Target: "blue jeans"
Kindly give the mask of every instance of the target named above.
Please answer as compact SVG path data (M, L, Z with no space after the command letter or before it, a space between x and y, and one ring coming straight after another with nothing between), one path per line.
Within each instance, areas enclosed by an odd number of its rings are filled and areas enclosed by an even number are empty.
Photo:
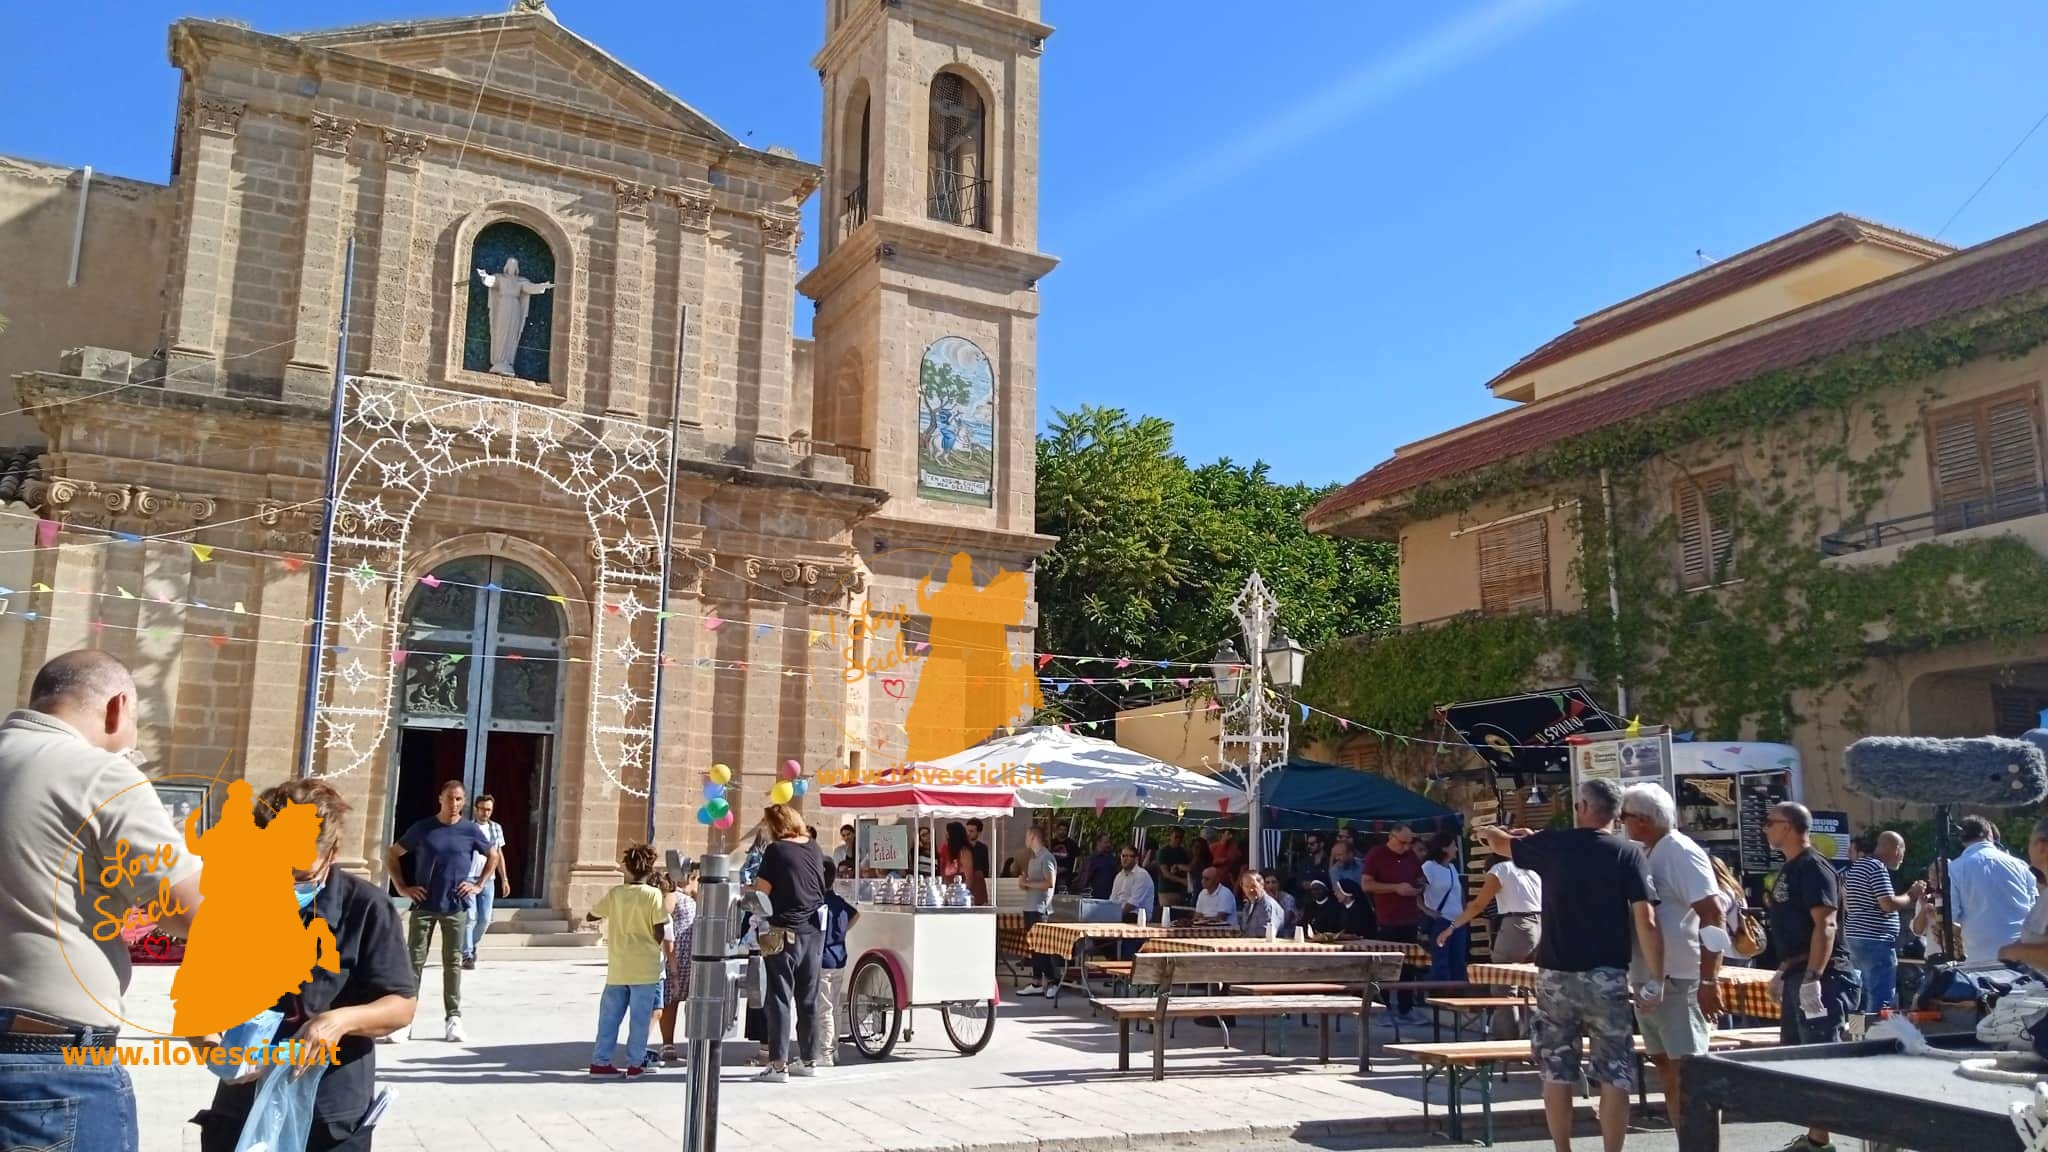
M1800 986L1805 976L1804 971L1795 971L1784 976L1780 1000L1781 1014L1780 1025L1781 1043L1789 1045L1832 1043L1841 1041L1843 1022L1848 1013L1858 1011L1863 995L1860 978L1853 973L1846 975L1828 972L1821 979L1822 1002L1826 1014L1809 1020L1805 1017L1799 1003Z
M474 959L477 947L489 928L494 900L494 879L484 882L484 887L470 897L467 908L468 920L461 951L465 959Z
M0 1053L0 1148L92 1150L96 1152L133 1152L138 1147L139 1132L134 1094L128 1073L116 1063L103 1066L67 1066L61 1053Z
M639 1066L645 1055L651 1015L658 1005L659 984L649 983L636 985L606 985L600 1001L598 1026L592 1060L593 1065L611 1065L622 1017L627 1021L626 1051L629 1065Z
M1897 969L1898 955L1895 941L1848 938L1846 944L1853 964L1862 980L1864 999L1863 1011L1872 1013L1896 1007L1898 980Z
M1435 938L1452 922L1432 916L1426 916L1421 926L1422 940L1430 952L1431 958L1428 979L1432 981L1461 981L1466 979L1470 937L1469 925L1458 928L1444 945L1438 946Z

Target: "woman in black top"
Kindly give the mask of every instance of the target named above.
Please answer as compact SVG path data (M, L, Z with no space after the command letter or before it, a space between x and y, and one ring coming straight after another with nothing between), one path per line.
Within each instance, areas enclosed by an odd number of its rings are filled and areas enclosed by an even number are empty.
M301 918L323 917L334 935L336 956L322 958L337 970L316 966L300 991L283 997L275 1007L284 1015L275 1037L337 1044L338 1062L327 1068L316 1090L313 1122L305 1152L369 1152L373 1130L362 1123L375 1095L375 1039L409 1026L416 1006L416 983L397 913L381 888L333 867L349 806L331 785L313 778L274 786L262 795L253 814L258 827L265 826L289 802L314 806L320 815L319 858L312 870L294 873L303 900ZM233 1152L249 1114L262 1078L261 1074L241 1083L221 1083L210 1106L195 1116L203 1152Z
M816 1037L815 1016L820 981L823 935L818 916L828 887L824 856L794 809L778 804L767 807L762 825L773 838L763 853L753 887L767 896L772 910L759 934L767 980L764 1008L767 1030L768 1064L756 1079L774 1083L783 1082L789 1074L813 1076ZM786 1056L793 1009L800 1059L792 1063Z

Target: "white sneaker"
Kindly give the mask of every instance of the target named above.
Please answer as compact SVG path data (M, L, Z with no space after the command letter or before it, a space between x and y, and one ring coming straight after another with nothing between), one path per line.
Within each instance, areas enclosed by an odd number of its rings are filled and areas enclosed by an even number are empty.
M1043 995L1044 989L1041 984L1035 982L1030 984L1022 986L1016 990L1016 995L1026 997Z
M787 1066L787 1073L791 1076L802 1078L816 1077L816 1071L813 1066L800 1060L792 1060Z
M1056 999L1060 990L1060 985L1054 985L1046 988L1043 993L1044 998L1051 999Z
M787 1079L787 1074L784 1070L776 1069L771 1066L764 1068L751 1079L755 1082L766 1083L784 1083Z
M459 1015L447 1017L444 1032L444 1040L453 1043L466 1043L466 1035Z

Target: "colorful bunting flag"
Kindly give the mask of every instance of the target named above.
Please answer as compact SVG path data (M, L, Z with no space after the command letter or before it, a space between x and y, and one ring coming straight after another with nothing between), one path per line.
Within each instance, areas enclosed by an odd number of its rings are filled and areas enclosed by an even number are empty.
M305 562L301 557L287 555L283 559L283 564L287 571L292 572L299 572L304 566Z
M233 605L232 611L238 614L246 614L246 610L242 601L236 601Z
M756 637L766 637L773 629L773 624L763 623L756 626L755 633Z
M1121 670L1129 667L1132 661L1127 657L1116 659L1115 666L1116 669Z
M55 590L49 585L41 582L36 582L31 586L35 592L42 593L50 593Z
M1299 703L1298 707L1301 718L1304 723L1308 721L1310 714L1310 707L1304 703Z
M59 526L56 521L45 518L38 518L36 533L36 542L38 547L51 547L57 542Z
M121 531L114 531L113 534L116 538L124 542L133 543L140 543L143 538L141 535L133 533Z
M209 636L209 642L216 648L224 647L228 642L228 638L224 635L216 633Z
M131 600L135 598L133 594L124 587L117 586L117 593L119 598Z
M558 594L551 594L544 597L547 600L562 605L566 605L567 601L566 597Z
M441 585L442 581L431 572L421 578L421 583L430 588L437 588Z
M705 617L703 622L703 626L706 630L715 631L719 629L725 622L715 614Z
M1042 671L1055 659L1054 654L1046 653L1039 655L1037 662L1037 668Z
M1351 722L1347 719L1339 717L1337 721L1340 731L1348 731L1351 726Z
M188 547L197 561L201 563L207 563L211 561L214 550L213 546L194 543L188 543Z
M394 647L391 654L391 661L393 665L398 665L403 663L408 654L405 649L398 647Z
M1626 735L1631 738L1637 737L1640 733L1641 728L1641 724L1639 716L1631 719L1626 729Z
M1188 690L1191 682L1190 678L1184 677L1175 678L1175 682L1178 687L1184 691Z

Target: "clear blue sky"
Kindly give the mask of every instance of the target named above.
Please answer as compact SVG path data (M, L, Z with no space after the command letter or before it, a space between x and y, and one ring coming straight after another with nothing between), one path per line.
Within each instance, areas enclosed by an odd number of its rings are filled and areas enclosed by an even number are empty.
M1217 0L1049 0L1043 90L1042 245L1065 262L1042 286L1039 415L1091 401L1171 418L1191 459L1264 457L1282 479L1347 480L1402 443L1493 411L1483 381L1580 315L1696 268L1695 250L1722 257L1839 209L1926 234L1939 230L2048 106L2048 4L2019 0L1933 5L1920 0L1737 0L1691 5L1559 0L1227 4ZM499 0L182 0L23 0L1 9L0 151L161 180L167 171L176 77L166 60L166 25L194 9L271 31L496 9ZM819 157L819 86L807 63L823 30L818 0L554 0L560 18L751 142ZM2048 216L2048 128L2041 131L1942 237L1975 243Z

